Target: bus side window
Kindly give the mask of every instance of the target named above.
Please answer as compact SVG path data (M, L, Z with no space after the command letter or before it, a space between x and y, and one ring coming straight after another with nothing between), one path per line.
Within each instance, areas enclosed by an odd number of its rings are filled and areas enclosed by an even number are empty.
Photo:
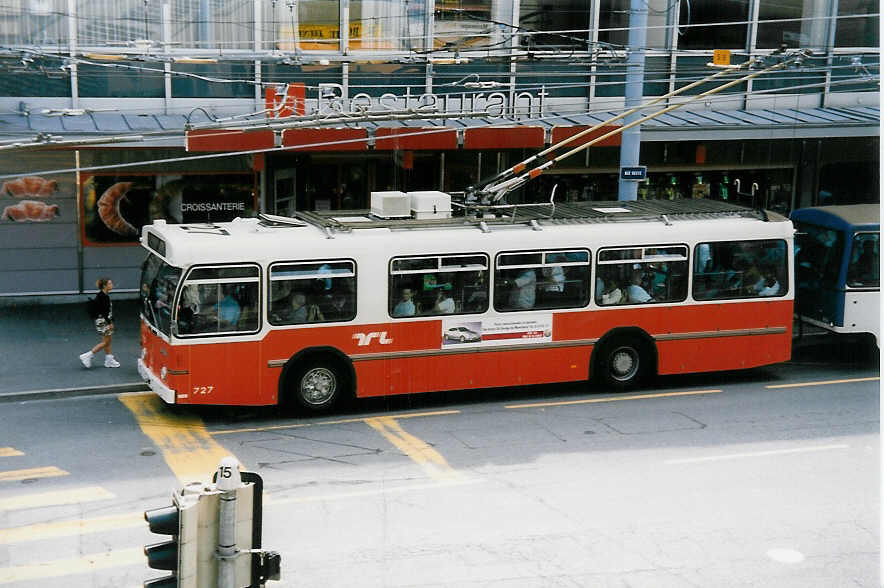
M278 326L311 323L345 321L353 320L356 314L356 270L354 262L347 260L328 261L288 262L271 264L270 276L268 312L270 324Z
M638 247L602 250L599 254L596 287L596 303L600 305L647 304L666 302L679 302L686 299L688 266L687 247L683 245Z
M854 236L847 276L847 284L851 287L879 287L880 279L879 233L859 233Z
M400 318L415 316L432 316L484 312L488 304L488 257L483 254L465 254L461 255L438 255L410 258L393 258L390 264L388 299L388 310L391 317Z
M187 276L178 303L177 325L179 333L183 335L208 335L216 333L243 332L253 332L258 330L260 321L258 312L259 286L259 269L254 266L195 267Z
M695 247L694 256L693 296L697 300L709 300L781 296L785 295L788 289L786 265L786 243L780 240L768 240L764 241L735 241L699 244Z

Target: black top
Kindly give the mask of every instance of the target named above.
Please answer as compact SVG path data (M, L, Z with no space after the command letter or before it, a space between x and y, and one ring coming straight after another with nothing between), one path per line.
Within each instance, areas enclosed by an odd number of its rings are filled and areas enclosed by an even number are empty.
M96 314L98 318L103 318L110 322L113 320L112 313L112 306L110 298L105 292L99 291L95 298L95 302Z

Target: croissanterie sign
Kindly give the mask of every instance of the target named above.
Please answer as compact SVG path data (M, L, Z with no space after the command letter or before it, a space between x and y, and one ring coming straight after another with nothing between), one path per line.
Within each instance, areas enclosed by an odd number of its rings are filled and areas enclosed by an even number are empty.
M238 216L250 216L254 214L256 202L255 176L251 173L233 173L229 174L152 174L120 176L116 175L92 175L83 180L81 188L84 211L84 236L87 244L137 242L142 226L161 219L171 223L196 223L229 221Z

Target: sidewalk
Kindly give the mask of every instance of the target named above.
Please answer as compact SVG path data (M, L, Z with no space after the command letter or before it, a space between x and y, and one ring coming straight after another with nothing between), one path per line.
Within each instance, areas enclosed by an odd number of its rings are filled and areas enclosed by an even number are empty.
M113 393L149 389L137 373L136 361L140 353L139 310L138 301L134 299L116 299L112 296L116 331L112 343L114 355L121 364L121 368L103 368L104 352L97 354L91 369L85 369L77 356L92 348L100 339L87 313L84 294L82 302L71 304L40 304L28 303L0 306L0 402L28 398L73 396L88 393Z

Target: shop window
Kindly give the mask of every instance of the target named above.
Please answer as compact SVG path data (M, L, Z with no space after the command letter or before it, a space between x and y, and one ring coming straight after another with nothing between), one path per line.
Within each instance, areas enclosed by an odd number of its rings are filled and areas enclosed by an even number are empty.
M275 2L272 27L275 32L276 48L286 51L292 51L296 49L334 51L338 50L340 46L340 0L312 0L308 2Z
M756 47L767 49L777 49L784 45L791 48L825 47L828 24L828 7L831 3L826 0L761 0L759 8L759 20Z
M595 289L595 303L602 306L634 304L650 304L683 301L687 295L688 259L686 245L669 245L667 246L649 246L607 249L599 252Z
M172 87L172 96L183 98L254 98L255 94L254 85L250 82L254 80L254 66L236 63L218 63L209 65L197 64L173 64ZM194 75L175 75L175 71ZM210 81L212 80L229 80L227 81Z
M749 0L693 0L689 2L679 2L679 20L677 44L679 49L745 49L747 42Z
M713 300L739 298L777 297L786 295L789 286L787 270L786 243L781 240L767 240L765 241L748 241L701 243L694 248L694 264L693 297L697 300Z
M481 254L467 255L444 255L420 257L395 258L391 261L389 280L389 311L391 317L430 316L484 312L488 307L488 256Z
M425 16L429 0L413 0L405 3L397 2L378 2L374 0L353 0L350 2L349 47L354 50L423 50L425 46Z
M520 29L519 42L522 47L571 50L586 50L588 38L590 3L583 0L522 0L519 5L519 23Z
M193 268L185 279L178 302L177 325L179 335L203 335L256 332L259 326L259 268L255 266L223 266Z
M114 67L110 68L97 65L79 64L78 69L78 91L80 96L85 97L161 98L165 96L164 75L162 64L139 61L114 62Z
M835 47L879 47L879 15L880 3L876 0L838 0L838 18L836 24Z
M272 265L270 270L269 303L269 322L274 325L285 325L321 322L348 321L354 319L356 312L356 282L355 263L347 260L339 261L315 261L299 263L285 263Z
M611 44L621 48L628 45L630 6L631 0L601 0L599 16L599 42ZM670 0L646 0L645 4L648 10L646 40L645 46L654 49L667 48L668 15L672 7L678 5Z

